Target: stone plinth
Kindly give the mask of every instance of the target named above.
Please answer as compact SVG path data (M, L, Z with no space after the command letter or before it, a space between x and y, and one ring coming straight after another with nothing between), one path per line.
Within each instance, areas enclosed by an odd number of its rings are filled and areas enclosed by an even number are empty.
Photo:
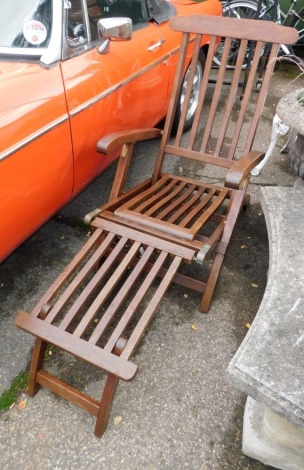
M266 464L282 470L303 470L304 466L304 430L298 428L271 411L263 405L249 397L247 399L244 417L243 436L243 453Z
M291 92L285 95L279 102L277 106L276 111L281 120L289 127L295 129L299 134L304 135L304 103L300 104L299 101L299 95L304 92L304 88L302 88Z

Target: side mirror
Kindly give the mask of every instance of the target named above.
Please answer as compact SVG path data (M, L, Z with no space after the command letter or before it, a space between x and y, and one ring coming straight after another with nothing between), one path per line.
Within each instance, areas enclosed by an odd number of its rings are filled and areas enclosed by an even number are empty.
M108 52L109 48L110 41L130 40L132 37L132 20L129 18L110 18L100 19L97 24L98 30L98 35L102 42L99 48L99 53L104 54Z

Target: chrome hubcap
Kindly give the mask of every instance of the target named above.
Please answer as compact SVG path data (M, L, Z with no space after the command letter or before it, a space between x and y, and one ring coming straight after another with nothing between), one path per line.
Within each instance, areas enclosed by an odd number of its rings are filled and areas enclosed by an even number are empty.
M191 94L187 111L186 117L186 121L192 118L197 108L199 96L199 92L202 79L202 67L200 63L197 63L192 87ZM188 80L190 68L190 66L187 71L183 82L180 101L181 109L184 101L187 87Z

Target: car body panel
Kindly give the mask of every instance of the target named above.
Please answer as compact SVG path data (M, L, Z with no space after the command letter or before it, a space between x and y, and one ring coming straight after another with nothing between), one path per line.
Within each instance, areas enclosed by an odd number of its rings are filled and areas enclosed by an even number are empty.
M0 262L41 225L76 195L91 181L114 161L117 155L104 156L96 152L96 143L105 134L118 130L154 126L165 116L169 101L180 38L180 34L170 31L168 20L159 25L152 21L134 31L131 41L111 41L108 53L102 54L98 51L100 41L80 51L66 55L64 25L62 29L62 38L58 38L59 27L54 18L53 23L56 38L51 38L50 44L56 44L55 53L47 50L40 60L34 57L33 50L29 56L3 54L0 43L0 214ZM199 3L185 0L171 1L179 15L200 13L221 15L221 3L217 0L208 0ZM69 2L62 0L48 0L53 2L53 10L63 25ZM54 57L53 63L44 64L42 59ZM57 53L61 48L63 61Z
M6 62L1 69L3 73L0 77L1 102L0 113L1 132L0 147L0 221L1 225L0 236L0 259L19 245L20 241L33 232L33 227L38 227L71 198L73 186L73 157L69 121L61 73L59 65L50 70L44 69L38 64L13 63L10 67Z
M75 169L74 190L78 192L82 188L100 171L107 167L115 157L102 156L96 152L96 143L102 135L116 130L137 127L141 121L147 126L153 126L159 121L159 117L165 114L168 91L168 78L169 70L164 57L163 44L149 52L148 47L160 42L164 39L154 24L149 23L145 28L144 36L142 30L135 31L131 41L121 42L112 42L108 53L104 55L99 54L95 47L84 56L80 55L62 63L62 72L66 90L68 110L71 116L71 129L73 141ZM133 63L129 59L134 48L141 49L141 53Z

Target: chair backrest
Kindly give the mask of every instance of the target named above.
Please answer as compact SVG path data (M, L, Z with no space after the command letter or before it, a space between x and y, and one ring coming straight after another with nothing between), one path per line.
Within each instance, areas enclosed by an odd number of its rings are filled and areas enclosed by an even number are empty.
M188 17L175 16L170 21L170 25L173 30L182 32L182 39L174 85L159 152L153 176L154 182L158 179L162 169L164 158L167 155L189 158L206 163L215 164L225 168L230 168L234 157L238 158L251 150L263 106L265 100L280 43L291 44L297 40L297 32L292 28L284 27L271 22L200 15ZM198 105L191 130L187 133L183 133L186 114L189 104L197 62L200 58L200 52L202 44L202 35L209 36L208 52L206 57L199 95ZM183 84L184 101L176 134L171 138L171 131ZM226 68L229 56L235 47L239 48L235 67L231 69ZM223 48L220 68L215 68L213 58L218 47ZM245 70L243 65L248 51L252 51L251 60ZM192 57L186 89L184 89L184 76ZM261 67L261 59L264 55L267 46L267 67ZM257 92L258 82L261 86Z

